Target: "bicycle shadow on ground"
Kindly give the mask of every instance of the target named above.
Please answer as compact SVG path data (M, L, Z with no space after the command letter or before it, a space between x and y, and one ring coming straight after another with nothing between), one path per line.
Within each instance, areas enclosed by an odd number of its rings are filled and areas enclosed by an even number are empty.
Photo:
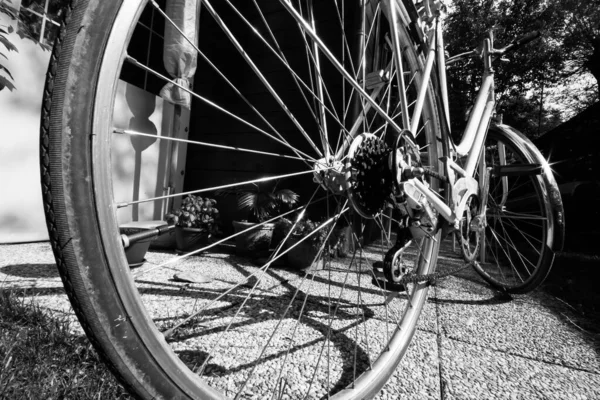
M313 315L328 315L330 311L329 299L323 296L309 295L291 284L288 276L284 276L277 271L269 269L264 273L279 282L280 289L284 290L282 294L274 295L255 288L259 282L258 277L254 276L243 266L237 263L235 257L230 257L226 261L249 280L237 290L223 296L220 300L229 304L204 310L199 323L201 328L198 332L198 322L182 326L179 330L168 342L175 343L219 334L223 332L247 329L257 323L272 320L278 321L285 312L285 319L298 320L302 317L301 324L314 332L329 332L329 321L320 321ZM350 384L355 374L360 374L366 371L370 366L369 356L351 336L355 331L357 326L375 317L374 312L365 305L359 308L353 303L342 300L336 311L335 320L348 322L341 329L331 329L329 337L332 346L342 349L347 348L356 348L356 365L353 358L343 360L343 364L339 366L342 372L341 376L329 389L333 394ZM258 360L237 365L231 368L225 368L207 360L208 353L202 350L193 350L187 349L176 352L187 366L192 370L200 368L205 363L204 375L220 377L251 371L256 365L285 357L310 347L326 342L324 336L319 337L288 346ZM193 287L182 293L170 293L174 295L186 295L210 301L223 292L205 287ZM202 328L202 321L208 321L218 318L228 318L234 316L239 316L240 321L233 321L226 326L215 326ZM140 288L141 294L167 294L172 291L168 289ZM169 329L179 317L166 317L154 321L165 323L164 328ZM291 302L305 303L305 308L288 306ZM317 277L302 277L299 272L298 279L317 279ZM176 284L164 283L175 290ZM321 365L328 362L323 358Z
M37 279L42 278L58 278L59 275L57 267L55 263L45 263L41 264L20 264L8 265L0 268L0 273L6 275Z

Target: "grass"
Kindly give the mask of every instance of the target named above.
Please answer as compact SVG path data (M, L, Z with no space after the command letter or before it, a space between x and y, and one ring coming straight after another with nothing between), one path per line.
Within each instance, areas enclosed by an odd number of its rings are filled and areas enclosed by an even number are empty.
M46 310L42 310L33 300L26 300L26 294L0 288L0 399L127 399L131 398L101 361L85 336L78 336L71 333L70 326L72 322L65 317L51 314Z

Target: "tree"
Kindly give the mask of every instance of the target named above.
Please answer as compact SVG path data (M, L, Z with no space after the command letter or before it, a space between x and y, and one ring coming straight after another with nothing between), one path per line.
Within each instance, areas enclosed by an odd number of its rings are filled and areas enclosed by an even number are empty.
M560 106L550 110L543 110L544 91L564 85L568 78L586 71L592 73L598 53L594 44L598 37L598 18L600 10L594 7L600 0L461 0L452 2L446 24L447 49L452 55L480 45L488 30L495 26L495 47L500 47L532 31L541 30L544 37L509 55L510 63L499 62L495 64L498 111L504 115L507 122L520 122L516 127L533 136L560 123L558 116L572 113L559 112ZM464 113L473 101L481 80L481 61L471 60L467 64L453 66L449 70L450 93L455 114ZM581 103L586 104L596 100L596 89L581 94ZM453 120L454 131L462 131L465 121ZM532 104L525 108L524 103L526 94ZM564 107L572 107L574 102L566 101Z
M58 31L56 23L51 21L60 21L70 0L58 0L40 1L24 0L18 3L21 8L16 8L10 1L0 0L0 16L6 17L12 21L17 21L16 33L11 25L5 28L0 26L0 42L4 48L10 51L18 52L17 48L8 40L8 35L14 32L22 39L30 40L48 52L51 48L54 37ZM6 87L11 91L15 89L13 77L7 67L0 62L0 90ZM5 54L0 52L0 61L9 57ZM43 27L42 21L45 21L45 30Z
M552 19L557 22L556 38L562 47L565 67L564 76L580 74L585 71L589 72L596 79L595 92L596 101L600 98L600 0L554 0L550 8L556 15Z
M4 89L5 87L12 91L15 89L14 83L14 78L6 66L0 63L0 72L4 71L4 75L0 73L0 90ZM7 51L13 51L18 52L17 48L11 43L7 36L10 33L12 33L12 28L8 27L6 30L0 26L0 42ZM4 4L0 4L0 11L12 17L12 11L5 6ZM8 59L7 55L0 51L0 56L4 58L4 59Z

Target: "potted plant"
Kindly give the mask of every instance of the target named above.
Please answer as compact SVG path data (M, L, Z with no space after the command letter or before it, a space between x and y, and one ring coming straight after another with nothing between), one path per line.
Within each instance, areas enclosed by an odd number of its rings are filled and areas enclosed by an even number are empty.
M144 257L151 244L157 237L150 237L152 238L145 239L130 243L126 246L125 251L126 258L130 267L137 267L143 264L145 260ZM119 228L122 235L131 235L149 230L153 230L165 225L165 221L133 221L128 223L120 224Z
M244 189L240 188L223 190L216 193L222 195L235 195L237 198L237 205L238 209L248 212L248 216L246 220L238 221L233 221L233 225L235 234L256 226L245 233L236 236L236 253L242 255L256 255L269 250L273 233L275 227L275 223L268 223L257 226L256 225L264 222L270 219L296 204L300 197L290 189L277 189L277 185L270 188L257 184L253 184L249 187Z
M200 196L189 195L183 199L181 207L177 210L167 214L165 218L170 225L176 225L175 232L176 246L177 252L190 252L199 249L208 243L211 237L219 232L218 224L219 216L219 212L216 207L217 203L214 199L200 197Z
M322 246L323 248L321 255L326 254L333 258L346 256L346 251L347 233L348 227L336 226L328 237L328 233L331 227L330 225L322 228L317 232L311 235L321 224L307 219L299 222L292 232L286 243L286 248L290 248L287 254L288 264L293 268L302 270L307 269L311 266ZM323 242L327 239L328 243L323 247ZM301 240L309 235L305 240Z

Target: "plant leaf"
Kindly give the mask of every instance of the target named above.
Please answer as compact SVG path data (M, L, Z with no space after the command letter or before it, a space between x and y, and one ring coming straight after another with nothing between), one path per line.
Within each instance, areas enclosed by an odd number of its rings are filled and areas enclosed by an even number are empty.
M0 75L0 90L4 89L4 87L8 88L11 92L16 88L8 79L3 76Z
M14 78L10 72L7 68L0 64L0 70L4 70L13 81L14 81Z
M0 35L0 43L1 43L10 51L14 51L18 53L18 49L5 37L6 36Z
M299 199L299 195L289 189L282 189L278 191L275 194L276 199L283 203L284 204L289 205L293 205L297 203Z
M257 203L257 193L247 192L242 194L241 194L238 199L238 208L242 210L251 210L255 208Z

